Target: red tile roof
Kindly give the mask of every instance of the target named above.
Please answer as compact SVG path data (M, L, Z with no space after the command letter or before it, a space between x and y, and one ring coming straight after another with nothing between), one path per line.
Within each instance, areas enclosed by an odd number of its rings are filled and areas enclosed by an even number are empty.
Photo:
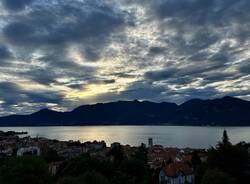
M182 157L183 161L192 161L192 155L185 155Z
M180 174L187 175L191 175L193 173L193 169L187 164L182 162L174 162L176 163L172 163L166 166L164 169L165 174L170 177L176 177Z

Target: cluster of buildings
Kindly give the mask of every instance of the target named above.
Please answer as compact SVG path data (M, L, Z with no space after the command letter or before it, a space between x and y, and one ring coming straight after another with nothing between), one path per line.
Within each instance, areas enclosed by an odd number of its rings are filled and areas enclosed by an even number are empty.
M120 143L113 143L109 148L104 141L97 141L81 143L80 141L62 141L54 140L43 138L20 137L14 134L9 135L3 134L2 135L0 130L0 157L20 156L25 155L41 155L44 150L51 149L56 152L58 156L64 160L70 159L78 156L85 153L88 153L92 156L103 158L105 158L110 150L116 148L122 148L124 156L128 157L132 155L136 152L137 147L132 147L128 145L120 145ZM160 145L153 145L153 140L150 137L148 147L148 164L151 168L159 173L159 183L174 184L194 183L194 171L192 165L192 157L193 149L165 148ZM54 161L49 163L49 169L52 174L56 174L57 170L62 163L62 161ZM205 157L201 157L201 159L205 159Z
M16 135L11 135L1 134L1 131L0 133L0 158L3 157L17 156L30 155L41 155L41 154L43 150L52 149L61 157L65 159L68 159L76 157L84 153L91 152L96 152L102 150L106 148L106 144L104 141L98 142L97 141L81 143L78 140L77 142L73 141L61 141L44 138L36 137L38 138L32 138L28 136L26 137L20 137Z
M148 165L149 165L151 169L158 170L159 172L159 183L162 184L193 184L194 182L194 170L192 164L192 155L194 151L194 149L187 148L183 149L175 148L164 148L163 146L159 145L153 145L153 141L150 137L148 145L149 149L148 156ZM200 155L202 160L205 161L206 157L205 153L204 155Z
M5 132L1 131L0 132L0 158L5 157L9 157L13 155L13 152L16 148L17 143L19 139L20 138L16 135L7 135Z
M182 184L187 183L187 182L191 184L194 183L194 171L192 165L192 154L190 150L186 150L175 148L163 148L163 147L159 145L155 145L149 150L148 159L149 159L148 163L149 165L152 169L159 170L159 183L164 184Z
M67 160L81 155L87 152L91 156L95 156L95 158L105 159L110 150L117 147L122 148L125 157L129 157L131 155L136 151L137 147L132 147L128 145L120 145L120 143L113 143L109 148L104 141L96 141L90 142L90 141L82 143L79 141L63 141L53 140L45 138L40 137L32 138L28 136L27 137L19 136L15 134L7 135L0 131L0 158L15 156L31 155L35 155L39 156L49 150L53 150L61 160ZM57 160L49 163L49 169L52 174L55 174L60 165L63 161Z

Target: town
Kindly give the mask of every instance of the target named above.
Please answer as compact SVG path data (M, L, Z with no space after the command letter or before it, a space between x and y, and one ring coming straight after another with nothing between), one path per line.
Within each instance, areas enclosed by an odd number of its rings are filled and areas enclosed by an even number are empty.
M220 154L220 148L226 154L227 149L234 149L234 147L229 141L225 130L222 142L218 143L217 151L214 147L209 150L204 149L180 148L166 148L160 145L154 144L152 138L148 138L148 145L142 144L137 147L126 145L122 145L117 142L113 143L108 147L104 141L83 142L70 140L66 141L53 140L41 137L35 137L25 136L25 133L5 132L0 131L0 169L0 183L4 183L5 180L11 180L10 176L5 169L8 168L8 163L12 160L20 164L27 172L28 176L20 178L17 183L24 183L25 178L34 177L31 170L25 168L25 160L30 163L29 159L37 159L45 164L48 174L44 183L72 184L77 183L84 178L93 177L97 181L92 181L86 183L98 183L98 177L101 183L130 183L189 184L204 183L204 177L208 177L204 170L204 165L210 167L211 158ZM237 150L240 149L239 155L243 158L236 158L236 163L243 161L239 159L246 159L241 168L246 170L246 175L243 179L249 177L249 159L250 149L249 144L243 142L236 145L237 149L232 156L237 156ZM224 180L223 176L224 172L223 170L216 173ZM230 183L237 183L234 176ZM248 151L245 157L243 148ZM201 173L204 175L202 180L200 177ZM225 176L230 179L231 176ZM12 172L13 168L9 168ZM231 159L230 154L228 159ZM8 183L15 183L14 181ZM36 168L35 164L33 167Z

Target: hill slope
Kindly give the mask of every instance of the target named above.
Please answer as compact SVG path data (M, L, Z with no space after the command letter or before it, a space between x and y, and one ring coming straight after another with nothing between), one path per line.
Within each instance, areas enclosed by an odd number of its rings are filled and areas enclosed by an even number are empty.
M226 125L235 126L250 126L250 102L231 97L223 97L225 98L210 100L192 99L180 105L179 106L173 103L161 102L163 103L156 103L145 101L122 101L107 103L100 103L92 105L83 105L69 112L58 112L47 109L44 109L29 115L15 115L3 117L0 117L0 126L37 126L60 125L101 125L105 124L116 125L120 124L135 125L148 125L169 123L175 125L215 125L228 126Z

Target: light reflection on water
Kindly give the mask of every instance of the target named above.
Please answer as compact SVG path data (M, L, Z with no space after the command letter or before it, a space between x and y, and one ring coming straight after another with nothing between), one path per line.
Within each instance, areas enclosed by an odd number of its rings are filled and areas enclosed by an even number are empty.
M216 144L221 138L223 130L226 129L228 132L231 142L236 143L242 141L250 142L250 127L204 127L182 126L54 126L52 127L0 127L0 130L7 131L11 130L16 131L27 131L30 136L35 137L37 136L42 137L46 137L51 139L66 140L79 140L83 142L88 141L99 140L104 140L108 145L113 142L119 142L123 144L128 144L136 146L140 145L140 143L147 143L148 138L152 137L155 144L159 144L168 147L178 147L207 148L211 146L215 146Z

